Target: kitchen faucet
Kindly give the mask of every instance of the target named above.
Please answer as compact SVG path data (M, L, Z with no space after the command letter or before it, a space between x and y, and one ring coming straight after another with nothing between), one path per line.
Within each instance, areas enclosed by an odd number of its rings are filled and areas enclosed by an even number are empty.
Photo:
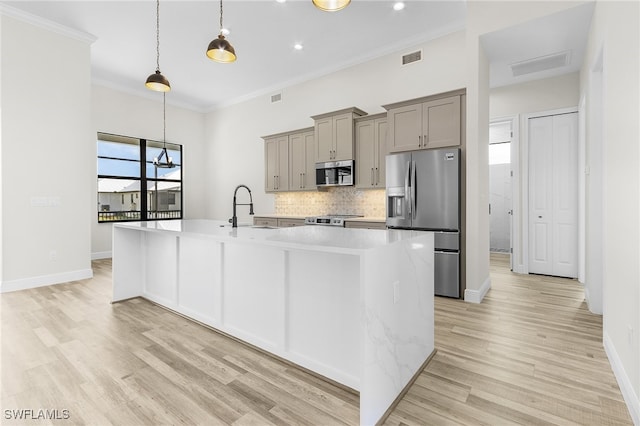
M241 184L236 187L234 192L233 201L233 215L231 219L232 227L235 228L237 227L237 223L236 208L237 205L249 205L250 207L249 213L250 215L254 215L252 198L251 190L245 185ZM236 200L236 196L237 192L241 187L246 189L248 191L250 199L250 203L248 204L238 204Z

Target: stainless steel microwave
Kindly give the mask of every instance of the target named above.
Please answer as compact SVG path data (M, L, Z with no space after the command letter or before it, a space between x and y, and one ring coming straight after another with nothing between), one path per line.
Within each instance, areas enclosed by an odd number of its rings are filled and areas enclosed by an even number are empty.
M354 185L354 160L345 160L343 161L328 162L320 163L316 163L316 184L318 187L327 186L339 186Z

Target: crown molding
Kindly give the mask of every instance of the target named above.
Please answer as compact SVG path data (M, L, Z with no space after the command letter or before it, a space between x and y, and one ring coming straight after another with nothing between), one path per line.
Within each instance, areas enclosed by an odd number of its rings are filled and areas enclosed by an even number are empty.
M40 17L13 7L0 3L0 15L7 16L33 25L46 30L74 39L83 42L87 44L91 44L97 40L97 37L91 34L65 26L45 18Z

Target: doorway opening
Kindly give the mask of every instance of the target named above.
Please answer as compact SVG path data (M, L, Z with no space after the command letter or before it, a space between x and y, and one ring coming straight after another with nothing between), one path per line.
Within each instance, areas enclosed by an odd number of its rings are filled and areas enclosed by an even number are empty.
M512 178L513 174L511 164L511 147L513 136L512 119L491 122L489 128L489 190L490 196L489 203L490 231L490 252L512 254L512 198Z

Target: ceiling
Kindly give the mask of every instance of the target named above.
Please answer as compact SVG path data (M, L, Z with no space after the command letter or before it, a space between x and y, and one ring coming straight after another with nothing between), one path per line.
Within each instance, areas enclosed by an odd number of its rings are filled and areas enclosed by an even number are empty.
M274 94L285 87L390 53L410 49L418 44L464 28L466 17L466 2L462 0L432 0L406 1L405 10L394 11L393 0L354 0L345 10L330 13L317 10L309 0L291 0L281 3L271 0L252 1L228 0L224 2L224 26L231 31L227 38L235 48L239 60L231 64L221 64L210 61L205 54L208 44L219 33L219 3L215 1L161 0L160 5L160 69L173 86L166 102L200 111L207 111L260 95ZM154 0L128 1L48 1L3 1L2 4L95 36L97 40L91 46L92 79L96 83L155 99L159 96L144 87L145 78L156 70L156 4ZM497 86L575 71L581 65L592 9L590 4L519 26L483 36L483 44L491 63L491 86ZM567 50L574 52L572 66L514 78L504 71L509 63ZM295 42L304 45L300 51L294 49Z

